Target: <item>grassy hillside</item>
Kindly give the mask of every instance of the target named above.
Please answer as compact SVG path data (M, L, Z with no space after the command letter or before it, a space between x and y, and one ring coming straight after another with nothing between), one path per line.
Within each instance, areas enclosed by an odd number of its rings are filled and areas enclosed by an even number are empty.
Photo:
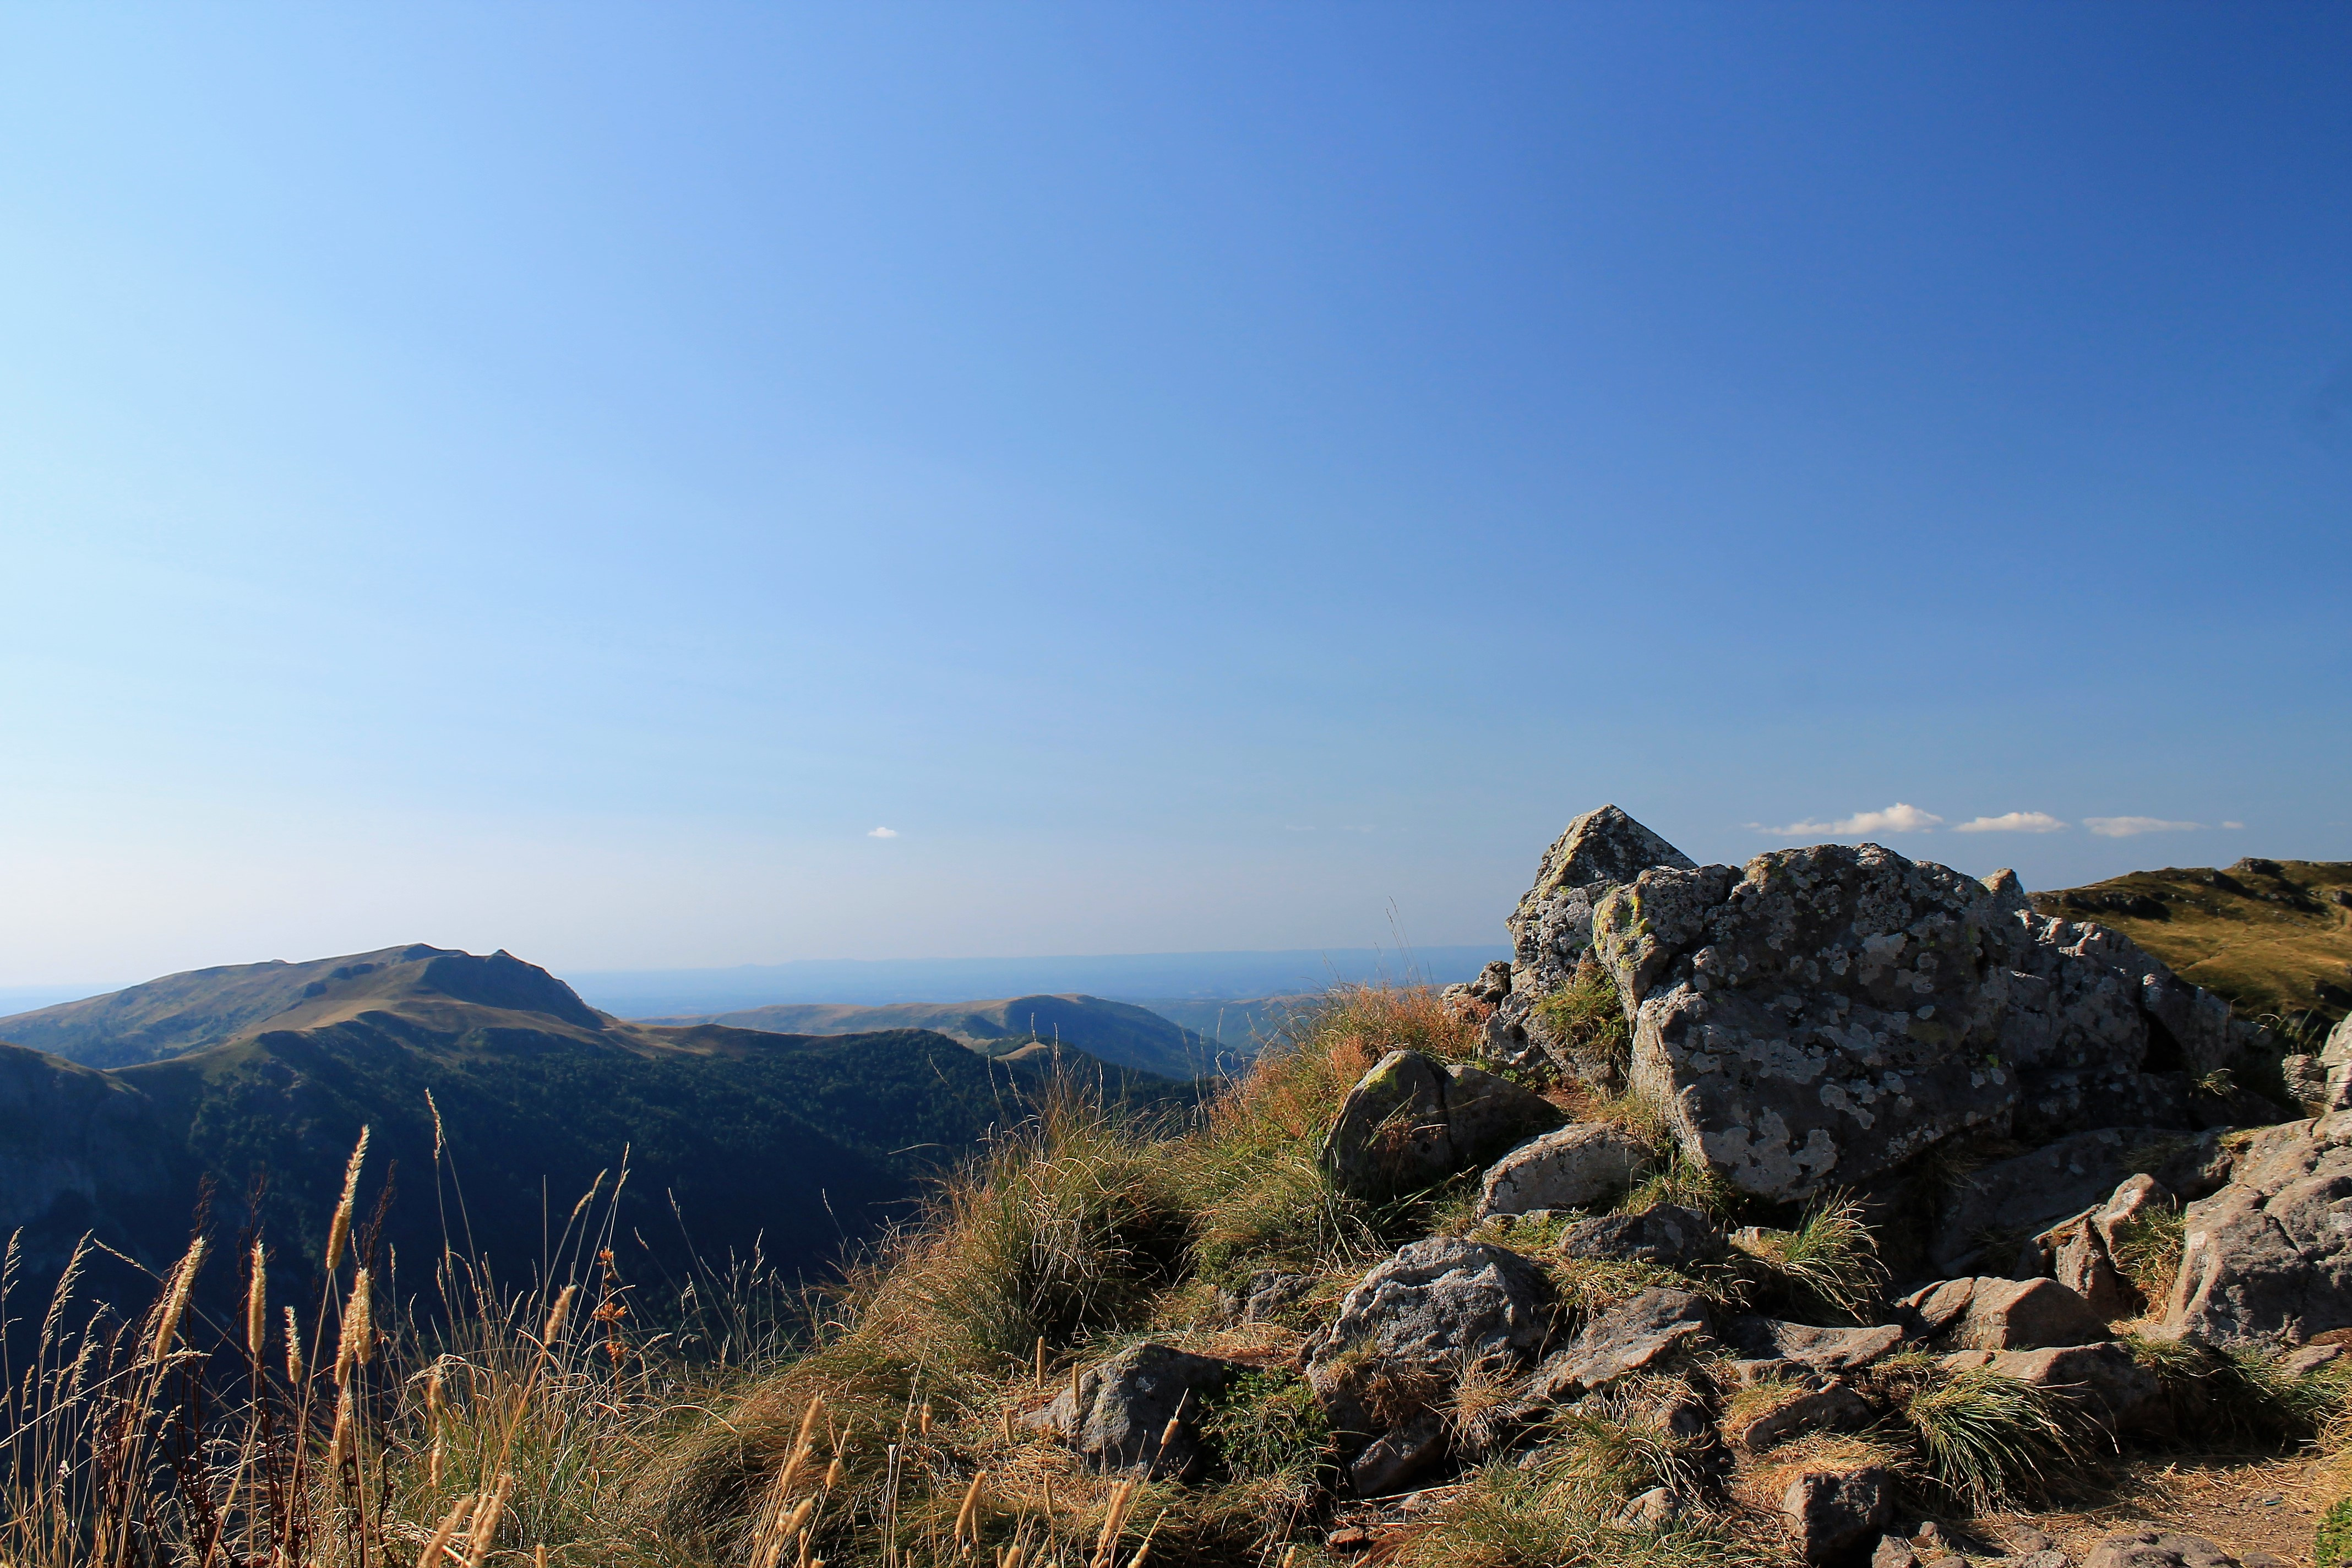
M2249 858L2225 868L2174 868L2131 873L2088 886L2034 895L2034 906L2044 914L2095 920L2127 935L2185 978L2227 997L2241 1017L2275 1016L2302 1036L2352 1011L2352 862L2275 861Z
M940 1004L915 1003L876 1005L782 1004L697 1017L648 1020L658 1023L710 1022L782 1033L835 1035L888 1029L925 1029L948 1036L988 1055L1003 1055L1037 1040L1059 1043L1108 1062L1181 1081L1196 1078L1215 1069L1220 1047L1199 1034L1144 1007L1073 993Z

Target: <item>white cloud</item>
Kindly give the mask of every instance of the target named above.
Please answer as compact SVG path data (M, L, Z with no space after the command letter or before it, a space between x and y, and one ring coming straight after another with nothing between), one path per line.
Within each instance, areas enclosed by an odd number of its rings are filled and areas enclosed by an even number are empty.
M2201 830L2205 825L2197 822L2167 820L2146 816L2117 816L2114 817L2084 817L2084 824L2094 835L2117 838L2133 837L2149 833Z
M1980 816L1954 826L1953 831L1963 833L2001 832L2048 833L2065 829L2070 825L2046 813L2013 811L1996 816Z
M2242 821L2225 820L2221 824L2222 828L2231 830L2243 830L2244 825Z
M898 831L887 826L877 826L868 832L867 837L882 839L890 839L899 837Z
M1885 810L1863 812L1830 822L1801 822L1772 828L1770 832L1793 836L1819 836L1830 837L1864 837L1874 834L1929 831L1945 821L1941 817L1900 801Z

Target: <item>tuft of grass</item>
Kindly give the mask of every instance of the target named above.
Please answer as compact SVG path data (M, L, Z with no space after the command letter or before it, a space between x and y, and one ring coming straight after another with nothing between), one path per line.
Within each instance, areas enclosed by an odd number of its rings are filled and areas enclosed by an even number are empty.
M1613 979L1588 953L1567 984L1535 1003L1534 1013L1543 1028L1573 1059L1592 1064L1602 1078L1621 1082L1631 1067L1632 1036Z
M2137 1289L2151 1310L2160 1310L2172 1293L2185 1248L2185 1224L2182 1212L2177 1205L2148 1208L2116 1227L2110 1255L2118 1271Z
M1308 1480L1329 1463L1332 1437L1318 1401L1304 1379L1285 1369L1247 1372L1237 1378L1201 1426L1233 1477Z
M2226 1435L2263 1446L2346 1436L2347 1419L2352 1419L2352 1367L2337 1363L2300 1375L2287 1373L2280 1358L2251 1348L2226 1352L2192 1341L2126 1336L2120 1342L2139 1363L2155 1373L2183 1428L2210 1436Z
M1843 1194L1830 1192L1811 1201L1793 1229L1747 1228L1734 1235L1734 1245L1756 1277L1760 1300L1777 1310L1852 1323L1873 1321L1888 1273L1879 1257L1876 1238L1864 1220L1862 1205Z
M2317 1528L2313 1552L2314 1568L2339 1568L2352 1561L2352 1495L2336 1500L2325 1513Z
M1883 1384L1891 1384L1895 1407L1917 1451L1916 1480L1978 1511L2041 1499L2086 1469L2095 1436L2084 1416L2056 1393L1983 1368L1946 1369L1930 1357L1909 1354L1880 1364Z

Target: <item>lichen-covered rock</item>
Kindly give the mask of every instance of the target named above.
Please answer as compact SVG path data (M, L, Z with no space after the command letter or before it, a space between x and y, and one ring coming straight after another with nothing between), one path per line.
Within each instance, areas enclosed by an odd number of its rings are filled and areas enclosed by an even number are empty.
M2206 1538L2159 1529L2148 1529L2107 1537L2094 1547L2084 1559L2084 1568L2241 1568L2240 1561Z
M1568 1345L1546 1360L1532 1381L1541 1398L1553 1403L1569 1403L1626 1374L1643 1370L1706 1342L1712 1322L1706 1301L1693 1293L1653 1287L1594 1316Z
M2185 1210L2183 1258L2165 1319L2165 1330L2223 1347L2295 1344L2326 1331L2352 1327L2352 1113L2264 1130L2240 1152L2230 1184Z
M1635 1262L1683 1269L1722 1259L1728 1251L1728 1238L1707 1216L1680 1205L1658 1205L1638 1214L1617 1214L1571 1222L1561 1229L1556 1249L1562 1257Z
M1473 1067L1441 1064L1415 1050L1391 1050L1350 1089L1321 1149L1321 1159L1335 1185L1350 1194L1376 1201L1429 1186L1465 1169L1483 1163L1537 1132L1559 1125L1564 1117L1556 1108L1527 1089Z
M1980 1167L1959 1186L1929 1247L1929 1263L1948 1277L2011 1268L2011 1258L2004 1249L1989 1256L1984 1240L1989 1235L2015 1237L2045 1231L2070 1216L2092 1211L2134 1176L2146 1174L2170 1192L2196 1197L2217 1190L2228 1177L2232 1158L2217 1133L2151 1127L2108 1127L2080 1132L2023 1155Z
M1045 1412L1046 1422L1095 1473L1131 1473L1156 1479L1192 1479L1205 1463L1205 1451L1193 1424L1243 1369L1234 1363L1153 1343L1131 1347L1079 1376L1074 1387L1065 1388Z
M1612 1122L1580 1122L1555 1129L1514 1148L1486 1172L1479 1211L1481 1216L1595 1206L1620 1199L1644 1170L1652 1154L1647 1143Z
M1531 1365L1551 1339L1554 1317L1553 1289L1536 1264L1507 1249L1459 1238L1439 1237L1412 1244L1376 1267L1343 1300L1336 1321L1305 1347L1305 1372L1335 1431L1355 1446L1398 1427L1446 1400L1465 1373L1475 1367L1509 1373Z
M2081 1297L2050 1279L2018 1280L1986 1277L1946 1280L1925 1288L1896 1303L1914 1336L1949 1350L2010 1351L2088 1344L2108 1339L2107 1326Z
M1784 1520L1797 1552L1806 1563L1832 1568L1864 1560L1892 1518L1894 1510L1892 1477L1882 1466L1864 1466L1848 1468L1806 1470L1792 1479L1781 1500Z
M1738 873L1727 867L1650 870L1604 897L1594 910L1592 952L1612 975L1634 1025L1632 1086L1664 1109L1685 1152L1716 1166L1746 1191L1781 1200L1867 1179L1967 1129L2051 1138L2134 1112L2155 1125L2189 1125L2189 1073L2227 1046L2226 1011L2115 932L2020 910L2015 893L1865 844L1820 847L1760 855Z
M1800 1364L1818 1373L1832 1374L1855 1371L1894 1352L1904 1341L1904 1329L1895 1325L1853 1328L1825 1328L1783 1321L1754 1314L1733 1318L1722 1330L1724 1339L1743 1355L1762 1362L1784 1362Z

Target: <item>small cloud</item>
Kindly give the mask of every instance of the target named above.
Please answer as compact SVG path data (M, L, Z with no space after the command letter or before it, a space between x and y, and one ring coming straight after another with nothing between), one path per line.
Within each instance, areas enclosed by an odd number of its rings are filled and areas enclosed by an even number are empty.
M2046 813L2012 811L1997 816L1981 816L1954 826L1953 831L1962 833L2003 832L2046 833L2066 829L2068 824Z
M2240 821L2225 820L2220 825L2222 828L2230 830L2241 830L2244 829L2244 824Z
M2167 820L2146 816L2116 816L2113 817L2085 817L2083 824L2096 836L2121 838L2151 833L2200 830L2206 826L2198 822Z
M1945 819L1900 801L1885 810L1863 812L1830 822L1801 822L1768 829L1778 834L1834 837L1863 837L1881 833L1927 832L1942 824Z
M867 833L866 837L881 839L892 839L900 836L898 831L887 826L877 826Z

